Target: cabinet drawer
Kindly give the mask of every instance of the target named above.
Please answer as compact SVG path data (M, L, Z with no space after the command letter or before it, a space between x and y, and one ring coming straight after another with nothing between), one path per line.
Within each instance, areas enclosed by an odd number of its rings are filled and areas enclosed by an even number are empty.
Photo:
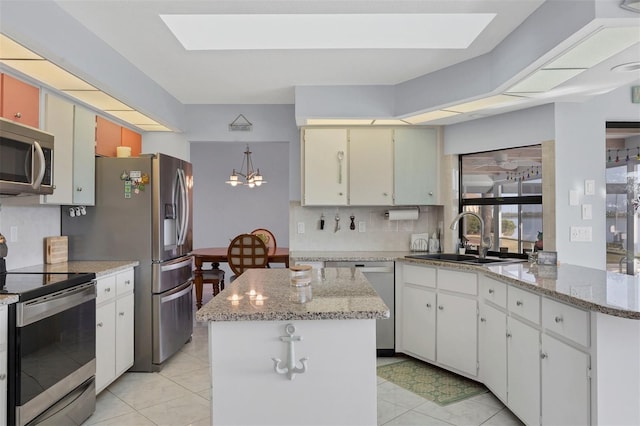
M508 308L510 312L535 323L540 325L540 296L534 294L514 287L508 287L507 293L508 295Z
M117 287L117 292L118 296L128 293L133 291L134 285L134 273L133 269L120 273L116 275Z
M406 264L405 264L403 268L403 279L404 283L408 283L432 288L436 288L436 269L429 267L424 267Z
M544 298L542 300L542 324L545 329L552 331L585 347L589 347L589 312L558 302Z
M97 280L97 292L96 305L106 301L114 299L116 295L116 278L115 274L110 276L102 277Z
M507 305L507 286L506 284L493 279L487 277L481 274L480 280L481 296L487 301L489 301L501 307L506 309Z
M439 289L474 295L478 295L478 275L474 273L455 271L443 269L438 269L438 287Z

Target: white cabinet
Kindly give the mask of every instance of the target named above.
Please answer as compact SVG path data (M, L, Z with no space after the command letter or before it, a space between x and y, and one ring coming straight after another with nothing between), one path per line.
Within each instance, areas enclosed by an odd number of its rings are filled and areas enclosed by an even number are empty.
M347 129L304 129L303 134L303 145L302 149L303 161L303 205L347 205L348 175L348 162Z
M45 120L44 127L47 132L54 134L55 140L55 151L53 169L55 190L53 194L40 197L43 204L72 205L93 205L95 201L95 114L87 109L72 103L60 97L47 93L45 97Z
M509 317L507 321L507 362L508 366L507 373L508 380L507 385L508 392L507 405L512 412L528 425L535 425L540 424L540 335L539 330L513 317Z
M436 293L432 290L404 284L402 297L403 301L403 316L402 325L403 347L406 352L411 353L427 360L436 361Z
M477 299L438 292L437 300L437 361L440 363L473 376L477 375Z
M133 341L134 323L134 273L132 268L128 270L97 279L96 340L96 388L97 394L133 365L134 355Z
M0 307L0 419L4 419L5 422L7 418L7 377L8 373L7 356L8 330L8 308L5 304Z
M394 204L399 205L426 205L439 203L438 197L440 156L437 138L437 130L425 128L402 128L394 130Z
M362 128L364 129L349 129L349 205L393 205L393 142L392 129L380 129Z
M542 381L542 425L585 425L590 424L590 364L589 355L558 340L543 333L542 338L541 365Z
M500 400L507 401L507 362L506 313L486 303L481 303L480 308L479 337L479 374L481 382L485 384Z

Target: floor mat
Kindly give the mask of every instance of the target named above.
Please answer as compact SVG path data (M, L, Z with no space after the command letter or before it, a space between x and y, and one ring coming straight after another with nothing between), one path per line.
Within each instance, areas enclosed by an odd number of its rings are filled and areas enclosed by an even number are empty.
M484 393L488 391L484 385L440 368L418 360L408 360L377 367L378 376L442 406Z

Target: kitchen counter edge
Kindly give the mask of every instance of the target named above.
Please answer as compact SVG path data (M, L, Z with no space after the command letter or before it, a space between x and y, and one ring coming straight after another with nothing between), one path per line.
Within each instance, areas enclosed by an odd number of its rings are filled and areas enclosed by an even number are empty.
M95 273L98 278L139 266L139 261L124 260L120 261L71 261L52 264L44 264L25 267L12 270L9 272L19 272L30 273L34 272L47 273Z

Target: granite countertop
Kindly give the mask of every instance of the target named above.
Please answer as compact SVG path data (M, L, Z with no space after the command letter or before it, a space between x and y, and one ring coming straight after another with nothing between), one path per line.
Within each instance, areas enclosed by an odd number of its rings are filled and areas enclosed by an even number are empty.
M311 284L303 287L290 286L289 270L282 268L272 269L250 269L246 271L230 284L220 293L195 314L198 321L265 321L298 320L355 319L367 319L388 318L390 314L389 309L368 282L361 271L348 268L335 268L313 269ZM263 296L261 304L258 295ZM252 296L252 289L256 295Z
M572 265L549 266L531 265L527 262L503 264L493 264L480 266L439 261L435 260L409 259L396 259L408 263L414 263L430 265L452 269L484 272L488 276L518 287L588 310L604 313L609 315L632 319L640 319L640 276L632 276L596 269Z
M71 261L52 264L47 264L35 265L11 270L8 272L43 273L95 273L97 278L113 273L128 269L139 265L138 261L125 260L121 261Z
M2 294L4 295L0 295L0 305L5 305L12 304L18 302L19 298L18 295L10 295Z
M316 261L394 261L398 259L411 254L412 252L408 251L292 251L290 255L291 262Z

